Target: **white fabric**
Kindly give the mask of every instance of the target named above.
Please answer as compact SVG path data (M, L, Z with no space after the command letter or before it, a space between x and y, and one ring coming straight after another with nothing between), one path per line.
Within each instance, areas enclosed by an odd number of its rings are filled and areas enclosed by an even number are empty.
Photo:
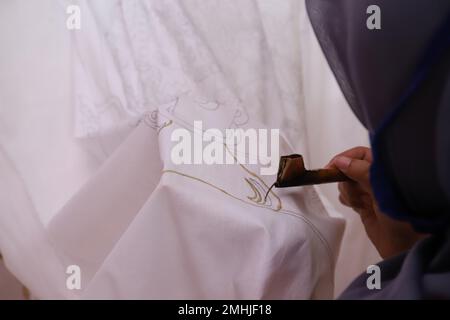
M22 113L0 104L0 121L9 123L1 132L3 168L10 178L0 185L9 195L1 201L1 249L9 268L39 298L61 297L104 298L323 298L332 297L334 261L337 255L343 223L328 216L313 188L278 193L284 208L256 204L249 199L254 193L245 178L257 185L261 194L265 189L263 182L240 166L197 167L193 166L173 167L168 157L170 131L179 126L189 127L193 120L203 120L207 127L282 128L284 139L282 153L300 152L313 158L314 139L308 135L315 130L305 120L322 113L304 107L302 58L301 41L295 37L307 27L303 2L229 1L91 1L82 3L82 31L61 33L59 39L67 42L67 48L51 65L59 65L57 88L38 88L32 97L45 97L45 91L73 99L73 105L39 100L39 111L28 100ZM70 264L80 264L83 274L82 292L65 289L65 267ZM43 2L63 26L64 10ZM73 35L73 65L67 53ZM73 72L73 85L60 74L70 75L69 65ZM27 49L36 52L36 42ZM251 167L250 172L257 173L259 168ZM267 185L273 178L263 177ZM75 120L69 115L75 108Z

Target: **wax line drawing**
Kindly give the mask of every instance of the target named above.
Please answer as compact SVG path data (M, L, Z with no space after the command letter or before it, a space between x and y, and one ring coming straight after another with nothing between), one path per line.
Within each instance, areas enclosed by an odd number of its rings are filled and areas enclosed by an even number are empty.
M297 212L290 210L282 209L279 203L280 209L273 208L271 201L270 205L264 204L259 203L253 200L248 201L238 196L232 194L226 190L212 183L198 177L193 176L183 172L171 169L164 169L161 174L172 174L176 175L196 181L206 185L232 198L248 205L265 209L269 210L273 212L288 215L296 218L301 220L308 225L324 246L326 252L329 259L330 268L333 268L334 263L333 254L330 246L328 242L314 224L308 218ZM274 194L275 198L281 203L281 199L276 195Z
M238 196L232 194L226 190L214 184L202 179L195 176L190 175L180 171L169 169L165 169L161 172L164 173L170 173L185 177L200 182L209 186L219 191L236 200L243 202L247 204L256 206L260 207L264 207L276 212L280 211L282 209L280 208L273 208L266 205L260 201L251 200L250 197L248 197L250 201L243 199ZM276 199L281 202L280 198L279 197L275 195ZM253 186L252 190L254 190L255 187Z

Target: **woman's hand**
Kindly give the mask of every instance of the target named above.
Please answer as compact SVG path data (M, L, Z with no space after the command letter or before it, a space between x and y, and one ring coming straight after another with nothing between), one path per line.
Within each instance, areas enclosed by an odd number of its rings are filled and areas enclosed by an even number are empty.
M353 181L347 182L341 182L338 187L340 192L339 200L344 205L350 207L359 214L368 236L382 257L387 258L391 257L411 248L423 236L415 232L410 224L393 220L380 211L373 195L369 180L369 171L372 160L372 154L370 149L365 147L357 147L346 151L334 157L326 167L336 167Z

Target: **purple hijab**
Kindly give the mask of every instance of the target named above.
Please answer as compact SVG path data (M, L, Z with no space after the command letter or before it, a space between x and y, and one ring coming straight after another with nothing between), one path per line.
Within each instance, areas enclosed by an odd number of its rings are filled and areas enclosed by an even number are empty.
M410 222L417 231L433 235L417 244L411 251L392 259L380 263L383 282L382 290L374 292L367 289L366 284L367 275L363 274L343 293L343 298L450 298L450 240L448 235L450 228L450 0L306 0L310 20L332 70L352 110L369 131L374 159L371 170L371 182L377 202L383 212L396 219ZM369 29L366 22L370 15L366 12L370 5L376 5L380 9L381 29Z

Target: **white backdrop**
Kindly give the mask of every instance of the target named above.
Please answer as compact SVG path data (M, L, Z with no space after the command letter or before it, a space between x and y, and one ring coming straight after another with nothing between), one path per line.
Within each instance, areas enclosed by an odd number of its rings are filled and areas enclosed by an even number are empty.
M2 226L0 239L8 237L8 232L24 239L24 244L17 243L17 252L8 252L9 255L39 255L39 246L32 251L21 251L26 245L27 233L46 234L41 230L28 230L26 219L39 219L45 227L51 219L100 167L104 159L91 152L92 148L74 136L74 108L72 63L74 54L70 34L65 27L64 7L54 1L46 0L38 3L21 0L4 0L0 4L0 143L3 158L0 173L5 177L12 172L16 172L22 181L13 188L14 182L6 183L7 179L0 181L1 197L0 210L12 192L22 195L22 206L31 208L17 210L21 212L33 212L32 216L26 215L14 225ZM289 124L293 137L299 113L306 119L307 146L293 146L298 149L308 148L308 166L315 167L323 165L335 154L347 148L367 143L366 134L349 110L324 59L307 19L303 2L294 0L281 3L267 0L258 3L267 37L267 42L276 60L276 75L287 97L293 97L302 103L301 112L289 108L285 114L274 114L271 110L260 108L258 113L259 121L266 123L281 122ZM355 215L338 204L335 186L320 187L321 192L337 210L329 210L333 214L341 214L348 220L336 271L336 293L340 292L352 278L379 258L366 239L361 225ZM108 25L108 4L104 1L95 1L93 6L105 15L98 18ZM38 276L31 271L15 275L24 280ZM190 0L190 8L201 16L200 5ZM205 10L203 22L207 26L215 17L208 18ZM12 290L2 287L3 296ZM11 212L0 212L3 218ZM15 265L8 265L11 271L15 271ZM8 286L12 286L13 281L8 281ZM295 145L295 137L290 139ZM0 277L8 277L3 272Z

